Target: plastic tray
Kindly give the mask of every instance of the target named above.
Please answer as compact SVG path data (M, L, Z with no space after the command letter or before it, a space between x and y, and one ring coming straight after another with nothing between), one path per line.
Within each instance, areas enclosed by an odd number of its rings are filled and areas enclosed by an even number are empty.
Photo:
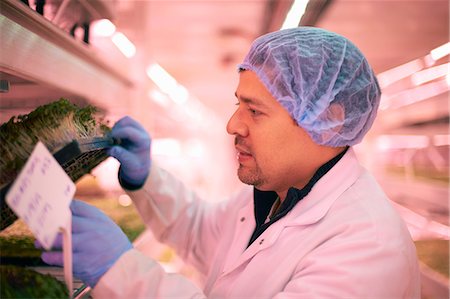
M107 153L107 149L111 147L114 143L113 139L97 137L95 138L90 138L75 140L65 146L53 154L53 155L74 183L83 176L88 173L108 157ZM4 229L13 223L17 218L14 212L10 209L5 200L5 197L14 180L13 180L8 184L0 189L0 230Z

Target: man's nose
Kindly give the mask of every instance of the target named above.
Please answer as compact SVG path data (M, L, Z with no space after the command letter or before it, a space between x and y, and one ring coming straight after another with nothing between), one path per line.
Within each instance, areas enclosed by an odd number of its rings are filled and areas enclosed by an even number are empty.
M237 109L231 117L228 122L226 127L228 134L233 135L239 135L245 137L248 135L248 129L247 125L243 122L239 114L239 109Z

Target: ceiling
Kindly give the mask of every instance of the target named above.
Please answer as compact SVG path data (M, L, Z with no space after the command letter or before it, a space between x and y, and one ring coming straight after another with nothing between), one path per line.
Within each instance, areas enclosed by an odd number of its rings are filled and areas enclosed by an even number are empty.
M115 7L115 25L137 45L137 53L134 59L134 73L145 77L145 67L155 62L164 68L212 113L217 115L224 124L234 109L234 92L238 78L235 68L247 52L253 39L259 35L279 28L292 2L288 0L203 0L133 1L119 0ZM447 42L449 37L449 4L447 0L418 0L414 1L400 0L339 0L325 1L310 1L302 24L318 26L342 34L354 42L365 54L376 72L379 73L427 54L430 50Z
M237 83L236 66L246 53L252 40L263 32L266 22L265 18L269 1L263 0L242 1L228 0L199 1L118 1L115 25L123 32L137 45L134 74L145 74L145 68L152 63L158 63L189 91L191 95L200 101L210 113L215 113L224 123L232 111L234 102L233 95Z
M151 102L153 128L157 136L174 135L178 124L171 120L181 118L182 112L168 118L171 109L154 103L154 99L148 97L147 91L157 88L146 75L146 68L153 63L158 63L189 91L191 96L189 104L215 120L222 128L234 110L234 92L238 79L236 67L248 50L252 41L261 34L279 29L293 0L97 0L104 3L118 31L122 32L136 45L137 51L135 56L127 61L128 66L122 70L140 91L122 102L123 109L113 108L106 100L104 108L119 117L122 113L131 113L145 123L150 113L140 109L130 110L128 106L145 107L149 105L134 105L135 102ZM342 34L354 42L368 58L377 74L427 54L430 50L447 42L449 38L449 2L445 0L311 0L300 24L321 27ZM10 93L11 100L2 95L2 109L14 106L14 113L24 112L44 102L32 90L20 101L17 94ZM53 99L65 94L51 87L41 86L47 96ZM111 64L122 65L109 52L98 53L108 58ZM66 95L83 103L78 96ZM61 0L51 0L47 3L61 2Z

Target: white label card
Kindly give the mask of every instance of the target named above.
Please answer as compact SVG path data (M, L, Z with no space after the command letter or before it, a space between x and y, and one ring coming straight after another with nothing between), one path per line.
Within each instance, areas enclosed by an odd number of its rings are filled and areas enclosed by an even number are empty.
M69 206L76 189L75 185L45 146L40 142L38 142L23 168L11 187L6 196L6 201L10 207L27 225L45 249L49 250L61 228L66 228L68 219L70 219L71 214Z

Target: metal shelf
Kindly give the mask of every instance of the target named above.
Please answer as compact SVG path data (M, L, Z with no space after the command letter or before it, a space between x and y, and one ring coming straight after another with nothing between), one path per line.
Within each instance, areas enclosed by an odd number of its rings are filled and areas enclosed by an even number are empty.
M62 94L72 94L76 97L84 98L92 104L102 108L106 107L123 106L134 83L129 79L126 67L114 65L114 62L108 61L106 56L87 45L75 39L48 20L19 1L15 0L3 0L0 4L0 38L1 42L0 49L0 73L7 74L18 77L42 87L60 90ZM8 101L8 93L2 93L0 97L3 101Z

